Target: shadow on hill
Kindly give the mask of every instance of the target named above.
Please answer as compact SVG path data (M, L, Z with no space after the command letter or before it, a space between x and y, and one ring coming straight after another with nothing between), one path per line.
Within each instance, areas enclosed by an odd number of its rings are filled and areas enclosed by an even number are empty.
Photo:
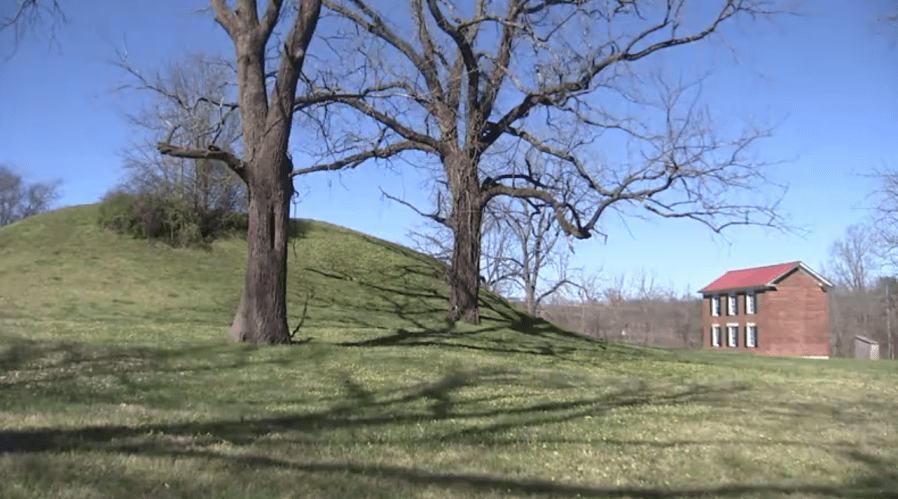
M256 465L313 473L326 473L341 477L349 475L382 477L422 486L437 486L447 489L457 489L480 492L499 492L506 496L513 495L565 497L665 498L762 496L767 498L772 494L791 495L796 494L829 497L863 499L867 498L886 499L898 497L894 488L898 481L898 474L894 473L884 476L871 476L843 486L824 486L809 484L773 484L729 485L698 488L673 488L607 487L559 483L555 481L501 476L502 475L440 473L424 469L383 465L370 465L351 463L301 463L260 456L235 457L218 454L225 459L234 459L248 466ZM187 456L211 457L208 453L187 451Z
M558 356L581 350L605 349L608 342L567 331L543 319L535 317L517 309L500 297L486 291L482 292L479 301L482 317L480 325L454 324L446 318L447 291L444 286L436 287L437 277L433 266L422 258L422 265L395 265L374 276L342 271L305 268L307 272L331 281L341 281L340 286L350 286L358 291L324 297L315 295L316 306L330 311L347 310L340 318L341 325L352 329L364 329L369 332L361 338L352 338L336 343L343 346L366 347L408 346L439 346L505 353L520 353ZM305 308L299 322L305 323Z
M456 370L433 381L380 392L371 391L348 377L343 378L344 395L328 409L288 416L138 425L91 426L71 429L8 430L0 432L0 453L127 449L133 451L188 440L194 444L225 441L239 445L249 444L266 435L281 432L315 433L349 427L369 428L387 425L413 425L450 419L459 423L472 423L462 431L450 432L436 437L443 441L469 442L473 440L483 442L484 435L515 427L557 423L590 415L600 415L616 408L662 404L667 405L688 403L718 397L729 397L733 391L732 387L693 384L676 391L650 389L641 384L633 384L596 397L516 405L509 407L482 407L485 402L495 401L500 396L474 399L462 397L459 391L463 388L496 384L544 383L539 379L497 369ZM432 435L417 437L420 442L431 441ZM495 423L481 423L485 419L494 419Z
M498 371L455 371L430 383L423 383L385 394L374 393L349 379L345 380L346 397L327 410L282 417L250 418L165 424L91 426L79 428L2 431L0 435L0 453L101 451L177 455L187 450L224 441L234 445L250 445L271 434L313 434L343 428L369 429L387 425L417 426L422 423L448 420L471 424L463 431L417 437L417 443L425 444L435 438L442 442L483 442L485 435L515 427L550 424L602 413L621 407L657 404L679 404L724 394L714 387L695 385L676 393L655 393L640 387L629 387L600 397L486 409L470 407L492 399L467 400L456 396L458 389L501 379L509 374ZM494 424L479 424L484 419L503 420ZM419 404L409 404L417 401L427 402L425 410Z
M230 372L257 365L282 366L295 360L285 356L259 359L246 355L248 351L259 348L251 345L237 346L226 344L200 344L174 349L165 349L145 347L110 347L96 348L82 343L39 341L0 335L0 410L24 401L49 398L57 402L113 404L135 401L152 401L154 406L165 407L178 405L181 401L169 400L156 392L163 392L169 382L163 377L167 375L180 376L212 372L226 376ZM119 388L98 390L92 381L108 385L114 380Z
M393 482L401 487L437 487L457 493L500 493L506 495L544 495L554 497L726 497L804 494L824 497L870 498L897 497L898 471L895 464L855 448L843 453L844 458L868 473L854 482L838 486L794 483L735 485L671 489L631 487L610 487L490 474L456 473L431 469L362 462L318 462L314 460L287 460L264 450L275 434L277 442L302 444L311 436L338 429L358 429L362 445L366 437L380 442L376 429L383 426L418 428L423 424L452 421L449 432L437 424L429 435L410 430L399 437L404 447L452 443L490 446L490 437L513 429L555 424L627 407L702 403L730 398L740 387L694 384L661 391L637 383L591 398L515 405L511 407L492 408L493 398L466 399L458 392L462 388L493 383L523 382L518 373L495 370L456 371L430 382L377 393L348 378L344 379L344 397L328 409L279 417L245 418L190 422L0 431L0 452L8 459L26 453L93 452L173 458L199 458L256 472L271 468L313 475L320 482L378 477L381 484ZM227 451L221 450L221 443L227 443Z
M376 347L399 346L412 347L433 346L512 354L527 354L551 356L562 356L591 347L606 348L605 342L585 343L581 345L569 344L562 344L556 341L549 341L547 337L556 334L555 327L550 325L543 334L534 328L517 328L513 326L510 329L529 336L540 338L545 336L547 341L536 341L512 338L507 335L493 338L488 337L492 333L500 333L507 329L507 326L482 327L471 331L454 331L450 328L439 330L426 329L413 332L403 329L397 330L386 335L366 340L337 343L342 346L361 347Z

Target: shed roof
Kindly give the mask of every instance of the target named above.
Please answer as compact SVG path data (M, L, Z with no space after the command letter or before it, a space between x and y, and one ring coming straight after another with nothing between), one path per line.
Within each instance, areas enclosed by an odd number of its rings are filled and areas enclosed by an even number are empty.
M866 343L874 345L878 345L877 341L865 336L859 335L855 335L855 339L863 342Z
M802 270L813 278L824 288L833 287L830 282L799 261L753 268L729 271L698 292L703 294L728 290L774 287L777 282L797 268Z

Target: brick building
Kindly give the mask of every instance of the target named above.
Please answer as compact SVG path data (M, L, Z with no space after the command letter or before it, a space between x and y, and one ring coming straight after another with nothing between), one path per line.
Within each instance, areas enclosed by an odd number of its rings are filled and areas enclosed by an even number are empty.
M828 357L830 353L828 302L827 291L832 287L831 283L801 262L791 262L777 265L730 271L699 291L703 296L703 343L706 348L731 348L772 355Z

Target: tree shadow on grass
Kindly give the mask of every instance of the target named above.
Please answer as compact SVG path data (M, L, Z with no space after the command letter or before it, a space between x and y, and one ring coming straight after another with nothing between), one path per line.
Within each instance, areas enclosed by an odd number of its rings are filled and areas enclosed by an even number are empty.
M0 431L0 455L11 456L46 453L83 453L87 460L94 452L173 458L196 458L216 461L255 473L269 468L316 475L319 481L373 478L408 491L408 487L437 487L456 494L494 494L557 497L625 497L644 498L765 496L798 494L850 498L896 497L894 485L898 483L898 474L893 463L858 449L850 449L843 455L869 473L845 486L825 486L792 482L783 484L735 484L707 487L668 489L633 487L609 487L494 474L461 473L380 463L352 462L324 462L285 459L265 451L277 442L304 441L311 435L321 442L320 434L339 429L361 430L362 438L374 438L378 427L418 427L422 424L453 421L448 431L444 425L435 425L432 434L402 433L395 437L397 446L468 444L475 442L490 444L494 436L502 436L511 429L552 425L627 407L705 403L731 398L744 387L692 384L674 389L631 384L598 396L497 407L498 397L464 398L459 392L461 388L501 383L521 383L518 374L496 369L457 370L430 382L376 392L347 377L344 381L345 396L329 409L277 417L243 418L185 422ZM227 442L226 451L220 450L223 442Z
M438 346L442 348L461 349L509 354L525 354L547 356L561 356L574 352L577 348L548 342L519 341L512 339L495 338L491 339L486 337L489 333L503 331L504 327L480 328L475 331L459 332L448 330L425 330L413 332L404 329L400 329L372 339L337 343L341 346L358 347L387 347L391 346L416 347Z
M562 329L547 321L513 309L496 297L481 299L483 310L492 310L495 317L484 317L480 325L466 325L459 327L445 319L440 327L434 327L432 318L441 316L445 312L443 308L426 308L430 304L422 303L412 306L396 296L409 296L404 293L374 285L362 283L364 287L372 288L385 307L377 309L367 309L364 304L356 309L359 313L350 320L355 327L377 329L376 325L365 321L365 317L387 311L401 321L406 327L380 329L385 333L372 338L340 342L340 346L366 347L411 346L435 346L514 354L531 354L549 356L563 356L579 351L596 352L607 348L607 341L588 337ZM417 300L427 300L429 296L412 294Z
M119 404L126 402L151 403L153 407L168 408L183 403L182 399L171 397L168 389L174 382L172 376L205 375L227 376L232 372L251 367L288 365L298 360L294 357L283 355L258 358L248 354L259 348L253 345L237 346L223 343L197 344L179 348L155 348L143 346L99 346L77 342L36 341L25 338L0 335L0 410L37 403Z
M335 482L375 477L382 486L408 493L410 487L437 487L452 494L501 494L505 496L556 497L659 498L663 499L709 497L753 497L790 496L794 495L856 499L883 499L898 498L898 473L893 470L880 474L868 474L842 485L822 485L792 481L780 484L732 484L686 488L680 487L664 488L625 486L618 487L593 485L582 483L564 483L552 480L483 473L454 473L422 468L358 462L312 462L299 459L289 460L257 453L241 454L228 454L195 446L179 446L169 442L150 443L124 443L107 451L169 458L196 458L215 461L241 469L261 470L270 469L317 475L319 482L324 482L329 475ZM881 468L887 464L868 456L862 456L862 462L869 463L872 459Z
M197 344L185 347L167 349L141 346L95 347L79 342L50 342L0 336L2 351L0 355L0 374L6 374L12 371L31 369L38 369L51 372L60 368L76 371L71 375L106 374L118 372L145 372L187 371L193 372L239 368L260 362L246 357L245 352L261 348L254 345L236 345L221 343ZM224 355L228 361L203 364L179 365L180 360L220 359ZM275 364L292 361L285 358L272 358L261 362Z
M165 456L170 455L221 459L227 462L239 463L251 467L262 467L309 473L333 474L335 480L345 480L347 475L387 478L403 484L432 487L436 486L456 492L489 493L499 492L507 496L517 495L529 497L596 497L619 498L661 498L666 499L704 497L769 497L773 495L788 496L797 494L850 499L883 499L898 498L898 473L893 472L887 475L870 475L840 486L795 483L775 484L737 484L688 488L615 487L560 483L556 481L485 474L436 472L431 470L409 467L356 463L298 462L258 455L236 456L211 452L190 450L182 451L150 450Z
M465 441L474 433L487 433L515 427L555 423L606 412L615 408L643 405L684 403L704 397L729 396L733 391L732 387L721 388L715 385L691 385L678 392L648 390L642 385L629 386L596 397L495 407L492 397L473 399L457 396L460 389L481 385L541 382L521 378L518 374L496 369L455 370L431 382L421 383L375 393L347 377L344 381L345 397L328 409L279 417L246 418L137 425L111 425L31 430L8 430L0 432L0 452L16 453L108 448L116 448L123 443L151 435L166 435L180 437L203 435L215 441L228 441L235 444L247 444L273 432L298 432L313 433L344 428L374 428L385 425L407 425L451 419L457 422L491 420L496 422L467 427L464 431L442 435L445 440Z
M366 330L360 339L347 339L336 344L354 347L436 346L513 354L531 354L549 356L563 356L581 350L593 351L606 348L606 342L566 331L544 320L517 310L500 297L484 293L480 300L484 316L481 325L457 325L445 318L445 296L435 289L424 286L405 288L393 285L394 282L406 282L406 273L422 273L427 277L432 277L423 269L412 268L400 269L402 277L374 282L347 273L308 268L309 272L329 279L352 282L356 295L341 295L318 298L315 306L329 310L346 310L351 312L340 316L343 326ZM388 317L393 324L384 328L383 317Z
M342 281L354 290L345 294L322 299L317 306L331 310L345 310L353 312L339 318L347 325L358 328L381 329L386 334L373 338L341 342L342 346L426 346L443 345L453 348L465 348L510 353L527 353L543 355L560 355L580 349L606 348L606 341L571 332L516 308L500 297L488 292L482 292L479 301L482 317L480 326L464 325L460 327L445 319L448 296L443 275L442 286L435 286L438 272L430 262L417 265L397 265L385 270L389 275L371 275L357 274L347 270L323 270L309 267L305 270L326 279ZM384 328L381 319L386 315L393 323Z

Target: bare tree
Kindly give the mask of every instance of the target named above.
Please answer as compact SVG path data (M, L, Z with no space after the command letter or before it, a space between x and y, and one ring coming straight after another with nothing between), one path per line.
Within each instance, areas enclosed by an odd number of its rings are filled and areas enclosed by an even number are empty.
M231 339L261 343L281 343L290 341L286 312L287 248L289 201L294 191L291 174L294 167L287 151L295 108L311 102L297 96L297 87L309 46L320 16L321 0L300 0L288 32L283 39L273 40L272 36L278 23L286 17L290 9L283 0L269 0L264 8L258 8L255 0L237 0L233 8L224 0L211 0L217 21L226 31L234 43L237 70L238 100L233 105L239 107L242 119L243 157L217 147L198 148L191 144L172 144L176 127L157 146L161 153L177 157L223 161L246 183L249 193L248 263L243 294L231 331ZM270 43L280 52L277 68L270 74L265 55Z
M488 289L507 297L522 297L525 308L532 315L536 315L540 306L546 299L568 287L577 286L579 281L572 276L569 261L570 252L566 244L558 244L562 233L549 206L536 200L515 198L507 200L497 200L485 208L484 214L481 259L481 282ZM453 247L453 238L451 228L445 225L433 224L423 231L413 231L409 234L420 249L450 264Z
M573 0L481 0L461 7L439 0L409 0L410 11L382 8L365 0L323 0L326 7L347 21L348 26L328 40L350 66L355 53L362 69L322 74L313 82L321 93L341 94L337 102L358 112L367 122L344 124L349 131L326 143L338 158L302 171L328 170L399 155L420 161L423 156L437 158L450 197L448 213L437 210L431 218L448 223L455 235L450 270L449 318L477 322L482 228L485 207L496 197L536 199L550 206L560 228L573 237L590 238L603 216L611 210L642 209L660 217L694 219L717 231L736 224L779 225L776 203L761 202L753 193L770 185L761 167L747 156L751 146L769 132L751 127L724 138L725 127L714 123L709 112L696 104L699 86L672 84L646 74L644 61L663 51L709 38L733 18L773 15L767 1L722 0L713 11L706 5L693 9L683 0L650 3ZM524 161L487 161L490 156L529 150L538 152L546 169L534 172ZM602 150L627 148L629 157L602 162ZM559 193L579 192L588 210L578 210ZM327 107L316 118L333 125L338 114Z
M879 255L888 261L894 266L898 264L898 170L890 169L879 169L870 174L879 181L879 185L873 196L875 208L873 210L874 214L873 227L880 241L879 250Z
M488 290L509 298L515 290L512 281L514 276L509 264L509 254L517 251L508 228L493 216L489 209L484 218L481 260L481 282ZM448 266L451 262L453 247L453 236L451 228L444 224L435 222L431 219L427 219L420 227L409 231L407 235L413 242L414 248L440 260ZM407 205L409 204L389 194L383 193L386 197Z
M880 277L883 261L883 242L888 246L889 229L878 220L875 227L859 224L850 225L846 230L844 238L834 241L830 247L830 257L826 268L838 286L831 292L830 307L831 323L830 328L831 346L835 355L851 355L854 336L860 335L883 342L889 338L886 325L890 308L886 304L888 294L886 290L889 278ZM886 203L879 207L879 216L885 216L889 208Z
M893 344L895 324L892 311L898 294L898 283L892 276L881 276L870 282L866 290L855 290L839 287L834 288L829 303L831 347L835 356L851 356L853 352L854 338L859 335L874 340L882 346L882 357L889 358L888 347Z
M540 304L547 298L569 286L573 286L575 282L568 277L570 252L566 246L558 244L562 231L556 222L552 211L552 207L533 199L515 198L506 202L499 202L488 208L488 212L498 212L494 217L500 226L505 228L513 241L513 246L501 257L508 277L523 293L525 309L532 315L536 315ZM549 270L555 270L552 276L545 275Z
M678 297L672 287L659 284L655 273L639 269L629 274L620 272L600 280L598 276L582 281L574 290L577 294L565 293L567 299L555 300L544 306L543 312L552 322L564 325L588 335L634 343L670 347L696 347L701 345L702 325L701 300L692 297L690 292Z
M885 316L886 358L891 359L895 359L895 336L893 332L895 326L892 312L895 307L895 303L898 298L898 279L894 276L882 276L877 279L874 290L878 302L882 304L883 314Z
M165 139L155 145L162 155L199 161L200 171L217 161L225 164L246 184L248 193L248 264L243 294L231 330L231 337L236 340L263 343L281 343L290 341L286 317L286 268L289 201L294 193L292 177L306 172L295 171L287 149L295 111L317 104L326 98L319 95L297 96L297 89L307 53L321 13L321 0L301 0L287 3L282 0L269 0L262 9L255 0L234 0L210 0L217 21L233 41L236 61L237 101L231 102L210 96L199 97L190 104L213 104L221 110L233 111L239 109L242 127L242 151L233 151L222 147L213 140L199 145L183 137L182 124L172 123ZM51 14L51 36L57 24L66 20L58 0L21 0L12 16L2 19L0 31L14 30L16 37L47 22L45 15ZM219 123L211 125L211 130L223 130L227 121L219 114ZM273 36L279 25L287 27L287 33ZM165 96L165 88L152 89ZM269 62L278 67L269 69Z
M865 292L872 281L874 275L878 269L877 253L879 249L879 242L873 228L859 224L848 226L844 238L833 242L829 249L830 260L827 268L837 284L851 293L858 292Z
M553 213L553 207L540 198L496 198L484 207L481 250L481 283L490 290L507 297L522 297L524 306L530 315L536 315L540 304L553 295L578 285L576 278L572 278L571 273L578 271L569 267L570 254L575 250L570 239L568 245L558 244L564 235ZM386 197L411 208L428 219L441 221L427 233L411 232L412 236L422 248L451 265L454 240L451 227L445 218L423 213L411 204L384 192ZM545 174L545 167L536 165L540 158L531 154L524 157L528 171ZM573 206L575 193L570 190L558 193L558 197ZM445 192L445 182L440 182L441 191L437 197L441 200L449 199ZM508 162L516 160L510 155L492 159ZM446 206L441 206L439 211L450 211Z
M168 65L163 72L148 76L131 65L125 56L120 56L118 65L130 74L133 81L128 87L151 92L153 98L137 112L128 116L129 122L146 136L145 140L132 145L123 154L124 166L128 173L122 187L125 191L185 200L198 210L244 210L248 201L244 183L224 162L205 158L184 158L159 154L155 144L171 135L169 140L204 150L215 149L235 153L240 149L241 126L238 108L232 104L236 77L230 64L218 57L196 52Z
M4 226L48 210L52 203L60 197L59 182L37 182L29 184L25 183L21 175L12 170L9 166L0 164L0 226Z

